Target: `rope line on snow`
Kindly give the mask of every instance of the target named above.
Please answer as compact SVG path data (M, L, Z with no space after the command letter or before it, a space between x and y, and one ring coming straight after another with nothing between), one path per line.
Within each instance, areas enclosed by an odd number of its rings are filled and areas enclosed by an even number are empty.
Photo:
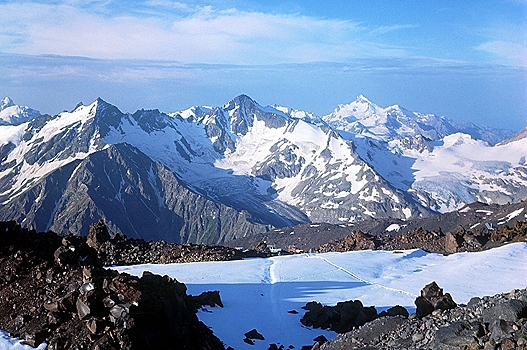
M418 295L402 290L390 287L366 280L362 278L350 271L328 260L327 258L317 255L317 257L332 266L342 271L356 279L361 282L388 290L408 295L414 297L418 297Z

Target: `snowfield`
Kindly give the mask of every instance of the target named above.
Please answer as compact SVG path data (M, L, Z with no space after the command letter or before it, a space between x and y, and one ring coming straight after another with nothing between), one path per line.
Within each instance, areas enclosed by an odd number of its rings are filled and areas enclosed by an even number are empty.
M140 276L146 271L173 277L187 285L187 294L198 295L204 291L219 290L224 307L206 308L198 312L198 316L226 345L238 349L267 349L270 343L287 346L293 345L298 349L304 345L313 345L313 339L321 334L330 340L336 336L334 332L304 327L299 321L305 312L301 307L310 301L318 301L326 305L333 305L340 301L360 299L365 306L375 305L378 312L398 304L404 306L411 312L415 311L414 301L423 286L435 280L458 304L467 302L474 296L492 295L527 287L527 243L513 243L502 247L475 253L460 253L447 256L429 253L418 249L401 251L357 251L341 253L307 254L285 256L262 259L257 258L238 261L156 265L150 264L114 267L118 271ZM0 332L0 349L33 349L22 344L20 340L9 338L5 332ZM264 341L256 340L253 346L243 343L244 333L255 329L265 337ZM38 348L45 349L45 343Z
M326 305L333 305L340 301L360 299L365 306L375 305L378 312L398 304L404 306L411 312L415 311L414 301L423 286L434 280L459 303L466 303L474 296L491 295L527 287L527 243L515 243L487 251L474 253L462 253L446 256L414 250L392 252L384 251L357 251L342 253L306 254L239 261L157 265L152 264L118 267L118 271L140 276L145 271L173 277L187 285L189 294L198 295L204 291L219 290L224 307L207 308L197 314L227 346L237 349L267 349L270 343L298 348L304 345L312 345L314 338L321 334L332 340L337 334L333 332L307 328L299 322L305 311L301 307L310 301L318 301ZM265 338L264 342L256 339L254 346L243 343L244 333L256 328ZM298 314L288 312L296 309Z

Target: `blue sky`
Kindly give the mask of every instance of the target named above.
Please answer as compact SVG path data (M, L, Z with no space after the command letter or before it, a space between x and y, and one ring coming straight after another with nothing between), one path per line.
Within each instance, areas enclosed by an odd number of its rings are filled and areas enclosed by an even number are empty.
M50 114L73 108L79 101L89 103L99 96L127 112L142 108L158 108L163 111L173 111L199 104L222 105L240 93L248 94L262 105L278 104L311 111L321 115L328 114L340 103L348 103L361 93L380 106L399 104L411 110L444 115L455 120L508 128L515 131L527 125L527 0L469 1L375 1L256 1L226 0L196 1L138 0L128 1L96 0L13 1L2 0L0 8L0 94Z

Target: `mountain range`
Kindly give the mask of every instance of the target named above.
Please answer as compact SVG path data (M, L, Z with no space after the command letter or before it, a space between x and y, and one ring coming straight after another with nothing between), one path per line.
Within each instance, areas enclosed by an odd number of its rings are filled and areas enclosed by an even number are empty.
M221 107L197 106L181 111L166 113L155 110L139 110L134 113L125 113L100 98L88 105L78 104L72 111L45 116L28 107L17 106L7 97L0 105L0 220L15 220L38 231L52 230L58 233L87 234L89 225L102 217L111 232L143 239L215 244L280 227L312 222L343 223L386 217L409 220L455 210L475 201L500 204L527 199L527 141L525 129L518 134L471 124L459 124L445 117L408 111L401 106L379 107L361 95L352 103L338 106L331 114L321 117L311 113L280 106L262 106L247 96L241 95Z

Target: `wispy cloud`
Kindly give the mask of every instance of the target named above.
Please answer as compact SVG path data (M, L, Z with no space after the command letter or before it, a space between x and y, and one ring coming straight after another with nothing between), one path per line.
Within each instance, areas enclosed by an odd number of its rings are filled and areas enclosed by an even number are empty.
M497 19L492 23L479 29L477 34L480 43L473 47L477 51L489 53L493 63L503 64L523 67L527 67L527 28L524 23L506 21L502 19ZM527 0L509 0L523 2L527 5ZM527 7L524 7L524 11L527 11ZM523 19L527 20L527 16Z
M102 1L93 2L100 11L92 11L88 6L77 6L75 1L67 1L51 5L34 3L8 3L0 6L0 20L3 24L0 30L0 46L5 52L27 54L44 54L69 55L108 59L123 58L172 60L185 62L249 64L259 64L293 62L338 61L360 57L399 57L407 54L404 48L391 46L375 39L375 35L408 27L408 25L378 28L372 31L353 21L317 18L299 15L240 11L236 9L217 10L209 6L204 7L160 0L151 0L142 5L145 13L151 10L150 14L140 16L128 13L110 16L104 13L109 5ZM173 8L176 13L160 14L159 8ZM368 32L368 40L363 39Z
M487 42L476 47L476 49L490 53L499 57L503 58L510 63L520 66L527 67L527 46L517 43L497 40Z
M412 29L417 28L420 26L417 24L402 24L398 25L386 26L381 26L370 31L370 35L372 34L376 35L385 34L392 32L408 29Z

